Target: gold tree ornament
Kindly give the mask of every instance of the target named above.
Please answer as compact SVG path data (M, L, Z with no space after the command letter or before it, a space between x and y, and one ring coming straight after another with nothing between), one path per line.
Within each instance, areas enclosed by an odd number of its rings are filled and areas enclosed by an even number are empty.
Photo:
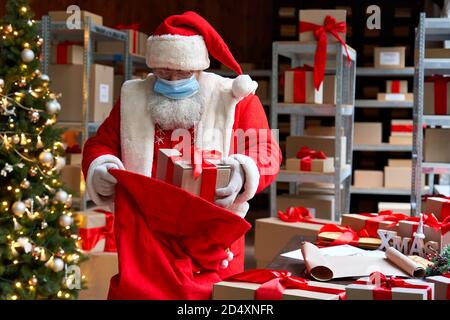
M39 154L39 160L41 164L49 168L53 166L54 162L54 158L52 153L49 151L44 151Z
M17 216L21 218L26 211L26 206L24 202L20 201L15 201L17 202L14 202L11 208L12 212Z

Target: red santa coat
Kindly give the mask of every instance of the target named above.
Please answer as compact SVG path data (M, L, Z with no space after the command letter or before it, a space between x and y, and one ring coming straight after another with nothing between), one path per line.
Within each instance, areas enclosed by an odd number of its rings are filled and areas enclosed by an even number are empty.
M200 89L199 93L205 102L205 109L199 124L195 129L196 135L193 139L194 146L209 150L217 150L223 154L234 158L241 163L245 174L244 188L229 209L243 217L248 209L248 201L259 191L267 187L277 175L281 160L281 153L278 145L269 131L267 119L259 99L252 93L241 95L242 90L235 90L235 82L231 79L223 78L214 74L203 72L199 76ZM154 171L157 150L162 146L155 139L156 128L147 109L147 101L155 95L152 90L155 79L151 74L147 79L127 81L122 88L121 100L113 109L109 116L98 129L97 133L86 142L83 151L82 169L86 180L87 191L94 202L99 205L112 205L114 197L106 198L95 192L92 181L94 169L99 165L109 162L117 164L119 168L150 177ZM226 272L219 272L220 278L243 270L244 248L243 236L231 246L231 251L236 255ZM255 130L257 140L247 139L243 145L238 134L249 129ZM221 137L210 133L215 130L224 133ZM166 140L162 147L171 147Z

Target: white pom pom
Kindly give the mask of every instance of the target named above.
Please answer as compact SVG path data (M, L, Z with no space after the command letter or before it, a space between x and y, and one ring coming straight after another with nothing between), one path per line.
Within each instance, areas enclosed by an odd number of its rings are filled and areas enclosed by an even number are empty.
M250 78L250 76L246 75L239 75L233 82L232 86L232 90L234 97L238 98L242 98L245 97L251 93L251 92L255 91L257 87L257 83Z
M224 259L221 263L221 269L225 269L228 268L229 262L229 261L225 259L225 261Z

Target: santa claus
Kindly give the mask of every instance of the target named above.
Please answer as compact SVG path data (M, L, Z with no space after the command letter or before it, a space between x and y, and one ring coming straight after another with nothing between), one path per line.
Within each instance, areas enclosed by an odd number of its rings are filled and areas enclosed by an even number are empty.
M121 96L108 117L99 128L96 134L84 144L82 166L88 194L97 205L113 205L116 180L109 169L121 169L149 177L155 176L158 150L162 148L178 148L189 140L189 145L202 150L214 150L220 153L223 161L233 168L228 186L216 190L216 205L244 217L249 208L247 201L270 184L278 172L281 160L280 149L269 128L266 116L260 101L255 94L257 83L245 75L220 36L208 22L193 11L168 17L147 40L146 63L153 70L146 79L126 81L122 88ZM242 238L231 247L234 257L220 277L243 271L244 242ZM234 80L203 71L210 66L209 54L238 74ZM149 201L156 200L148 193Z

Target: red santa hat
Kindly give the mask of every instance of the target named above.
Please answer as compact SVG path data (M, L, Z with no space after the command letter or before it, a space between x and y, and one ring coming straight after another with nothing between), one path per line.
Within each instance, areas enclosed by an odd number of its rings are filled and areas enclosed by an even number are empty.
M148 38L147 43L146 63L151 68L166 68L178 70L204 70L210 67L209 53L216 59L239 75L242 75L242 69L233 56L225 42L213 27L203 18L195 12L189 11L179 15L173 15L166 18L156 30L153 35ZM233 93L237 96L244 96L255 89L253 81L247 76L239 76L233 84Z

